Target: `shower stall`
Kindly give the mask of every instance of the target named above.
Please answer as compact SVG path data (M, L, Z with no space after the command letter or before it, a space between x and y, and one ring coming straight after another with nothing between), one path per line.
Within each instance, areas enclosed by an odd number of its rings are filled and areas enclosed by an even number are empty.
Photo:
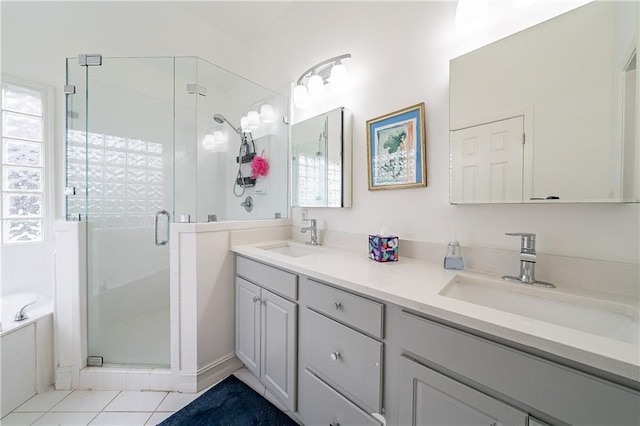
M90 363L169 366L171 361L170 349L169 230L172 223L185 222L260 220L287 216L287 162L288 130L285 124L288 107L288 98L196 57L109 58L98 55L82 55L67 59L66 105L66 221L86 221L87 353ZM240 162L247 152L271 165L266 175L251 179L251 162ZM256 123L255 116L262 110L272 113ZM252 122L245 118L251 110ZM249 196L252 208L247 208Z

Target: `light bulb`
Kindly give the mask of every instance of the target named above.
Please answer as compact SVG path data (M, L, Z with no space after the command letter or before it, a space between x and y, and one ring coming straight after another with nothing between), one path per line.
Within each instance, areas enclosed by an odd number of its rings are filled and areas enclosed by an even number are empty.
M249 111L248 114L248 124L250 129L255 129L259 127L260 125L260 117L257 111Z
M211 133L207 133L204 137L202 141L202 145L205 150L213 150L215 145L215 142L214 137Z
M313 100L321 99L324 95L324 85L322 77L317 74L313 74L309 79L308 84L308 90L310 98Z
M249 133L252 131L250 127L249 126L249 121L247 116L243 116L240 121L240 123L241 131L245 133Z
M300 84L295 86L293 95L294 101L295 106L299 108L304 108L308 106L309 102L309 95L307 89L304 85Z
M224 136L222 131L220 130L214 130L213 133L213 139L216 144L219 144L224 143Z
M332 67L329 80L332 86L337 92L341 92L347 89L349 80L349 76L345 65L339 62Z
M272 123L274 120L274 112L273 107L269 104L263 104L260 108L260 118L263 123Z

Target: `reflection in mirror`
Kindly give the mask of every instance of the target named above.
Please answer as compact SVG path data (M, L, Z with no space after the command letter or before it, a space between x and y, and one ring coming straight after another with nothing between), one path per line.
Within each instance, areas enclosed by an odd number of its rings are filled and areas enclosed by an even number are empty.
M638 41L638 2L594 2L452 60L450 64L450 189L451 203L605 202L639 201L640 186L637 111L638 76L635 70Z
M292 126L291 134L292 154L292 207L351 207L351 115L349 111L341 107L298 123Z

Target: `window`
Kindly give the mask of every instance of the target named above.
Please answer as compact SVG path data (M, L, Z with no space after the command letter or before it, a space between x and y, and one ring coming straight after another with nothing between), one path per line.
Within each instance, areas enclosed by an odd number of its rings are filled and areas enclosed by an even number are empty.
M296 157L298 161L298 169L297 196L299 205L308 207L319 206L340 207L342 202L341 195L341 174L340 159L334 159L307 153L299 152Z
M2 116L1 120L2 132L2 147L0 155L2 167L2 183L0 203L0 224L2 243L40 242L44 240L45 199L45 153L49 136L45 124L48 115L45 90L10 83L2 82Z
M153 214L162 209L165 194L164 179L163 147L161 143L119 136L89 132L88 134L81 130L67 129L67 136L67 183L81 189L88 185L88 210L85 214L85 200L82 196L68 202L68 213L86 215L93 224L93 229L108 228L112 229L153 227Z

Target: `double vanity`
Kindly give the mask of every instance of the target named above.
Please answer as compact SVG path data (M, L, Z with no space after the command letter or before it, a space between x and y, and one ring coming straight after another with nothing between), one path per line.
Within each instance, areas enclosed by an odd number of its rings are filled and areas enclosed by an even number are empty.
M640 361L638 300L626 298L604 300L580 290L559 286L555 289L527 286L472 272L444 270L441 265L403 257L398 262L377 263L368 259L366 253L333 247L311 246L285 240L236 246L236 355L303 425L490 424L552 425L561 424L640 424Z

